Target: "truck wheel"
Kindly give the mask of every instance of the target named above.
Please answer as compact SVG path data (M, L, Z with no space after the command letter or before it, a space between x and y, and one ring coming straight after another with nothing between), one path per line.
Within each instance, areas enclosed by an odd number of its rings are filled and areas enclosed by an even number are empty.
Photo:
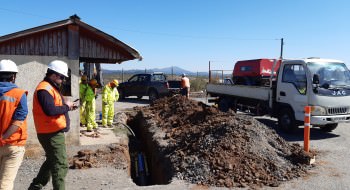
M327 124L323 126L320 126L320 129L325 132L330 132L334 130L338 125L338 123L333 123L335 124Z
M256 106L256 110L254 111L257 113L254 113L258 116L261 116L266 114L266 111L267 109L264 103L263 102L259 102Z
M158 93L154 90L150 90L148 94L149 98L149 101L152 102L157 99L158 99Z
M283 108L280 112L280 113L278 117L278 124L281 129L287 132L294 132L297 128L294 113L290 108Z
M228 111L230 107L229 104L229 100L227 98L223 98L221 99L220 100L218 106L219 110L223 112L227 112Z

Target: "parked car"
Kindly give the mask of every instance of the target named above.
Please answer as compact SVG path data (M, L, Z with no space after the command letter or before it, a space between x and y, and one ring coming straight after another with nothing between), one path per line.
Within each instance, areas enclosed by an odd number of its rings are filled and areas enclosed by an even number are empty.
M131 77L128 81L120 83L118 87L119 95L120 93L120 98L123 99L126 97L131 96L136 96L140 99L144 96L148 96L150 101L154 101L154 100L164 96L167 96L169 93L169 85L167 81L166 76L162 73L154 73L150 74L136 74Z

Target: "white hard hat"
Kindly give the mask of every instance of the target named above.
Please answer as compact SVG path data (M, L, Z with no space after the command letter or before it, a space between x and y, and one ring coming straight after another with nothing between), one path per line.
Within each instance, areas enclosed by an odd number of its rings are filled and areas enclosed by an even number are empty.
M0 72L9 72L18 73L18 69L16 64L12 61L8 59L4 59L0 61Z
M57 60L53 60L55 61L50 62L48 66L48 68L56 72L65 76L66 77L68 77L68 68L67 63L63 62L65 61Z

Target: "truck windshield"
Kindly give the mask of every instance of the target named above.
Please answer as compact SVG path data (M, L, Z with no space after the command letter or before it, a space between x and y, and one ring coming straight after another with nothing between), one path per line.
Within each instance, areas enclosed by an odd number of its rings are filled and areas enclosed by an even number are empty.
M314 73L315 74L319 75L320 84L318 85L322 88L337 88L341 87L350 88L350 73L348 69L344 63L336 63L332 62L324 63L325 62L319 63L315 62L313 63L308 63L308 67L313 77Z

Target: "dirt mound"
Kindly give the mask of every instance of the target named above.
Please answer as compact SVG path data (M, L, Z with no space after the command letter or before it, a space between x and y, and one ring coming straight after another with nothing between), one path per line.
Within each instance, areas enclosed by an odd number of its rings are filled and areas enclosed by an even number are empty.
M305 153L298 144L290 144L278 135L271 129L257 121L250 116L237 114L233 112L226 113L220 112L214 107L210 107L200 102L188 100L181 96L175 96L157 100L149 107L136 108L146 121L154 126L158 126L161 131L165 132L163 139L167 142L165 146L161 148L165 156L169 158L172 166L173 174L178 178L194 183L204 185L234 187L243 187L248 186L252 187L265 185L274 186L278 186L281 182L305 175L311 155ZM160 145L165 143L157 143Z
M108 167L112 165L114 167L120 169L126 169L129 167L128 164L130 162L127 147L123 147L122 145L113 144L102 148L98 149L95 151L87 149L78 151L76 155L72 158L69 159L69 163L70 169L82 169L91 168Z

